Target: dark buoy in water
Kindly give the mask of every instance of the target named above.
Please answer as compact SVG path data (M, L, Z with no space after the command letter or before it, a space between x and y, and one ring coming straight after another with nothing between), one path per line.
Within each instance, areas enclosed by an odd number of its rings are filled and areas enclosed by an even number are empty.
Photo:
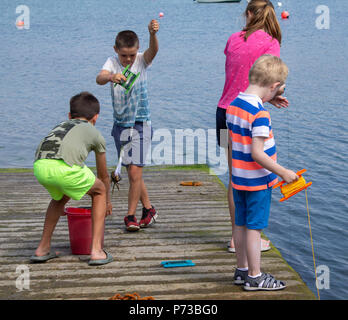
M289 15L290 16L288 12L287 11L283 11L281 14L281 18L284 19L289 19Z

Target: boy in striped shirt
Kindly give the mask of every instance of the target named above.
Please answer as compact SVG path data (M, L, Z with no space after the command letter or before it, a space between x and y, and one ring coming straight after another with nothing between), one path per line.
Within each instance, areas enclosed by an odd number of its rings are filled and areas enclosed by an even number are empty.
M298 179L296 173L277 164L276 148L271 125L270 114L262 104L273 99L278 92L284 90L288 69L284 62L280 58L270 55L263 55L254 63L249 73L249 86L244 93L240 93L227 109L226 116L227 127L229 131L229 149L232 154L232 183L234 200L236 208L235 219L236 228L234 232L237 262L237 267L234 277L234 284L244 284L244 289L249 291L260 290L279 290L285 288L285 283L276 279L270 274L261 273L260 267L261 263L260 241L261 241L261 230L267 227L270 209L272 187L277 181L277 176L281 177L285 182L290 183Z

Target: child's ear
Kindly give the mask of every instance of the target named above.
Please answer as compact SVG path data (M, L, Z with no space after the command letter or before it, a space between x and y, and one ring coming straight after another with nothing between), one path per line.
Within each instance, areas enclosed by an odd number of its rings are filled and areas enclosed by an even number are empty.
M91 123L92 123L94 126L98 118L99 114L97 114L93 116L89 121Z
M71 114L69 111L68 116L69 120L71 120L72 119Z
M115 52L118 54L118 50L115 44L113 47Z
M270 88L272 91L276 90L277 88L277 91L281 84L280 82L276 82L272 84Z

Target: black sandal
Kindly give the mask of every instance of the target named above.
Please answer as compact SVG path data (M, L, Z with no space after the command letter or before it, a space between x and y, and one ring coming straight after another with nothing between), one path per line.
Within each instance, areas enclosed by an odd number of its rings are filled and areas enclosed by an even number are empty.
M270 291L281 290L285 288L286 286L284 281L276 280L271 274L267 274L263 273L259 277L255 278L248 276L245 281L244 286L244 290L251 291L259 291L257 290Z

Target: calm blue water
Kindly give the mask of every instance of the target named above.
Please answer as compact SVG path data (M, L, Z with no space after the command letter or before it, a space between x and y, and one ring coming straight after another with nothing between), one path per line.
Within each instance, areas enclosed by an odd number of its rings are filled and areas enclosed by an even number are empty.
M16 8L23 1L1 0L0 5L1 50L0 54L1 74L0 101L2 113L0 131L0 167L31 167L36 146L43 136L58 122L67 118L69 98L84 89L95 94L103 106L97 126L107 140L109 166L117 160L110 134L112 119L111 100L108 86L97 86L94 79L108 56L113 54L113 43L118 30L133 29L139 35L141 50L148 47L147 25L152 18L157 18L160 11L164 12L159 33L160 50L149 73L149 88L153 124L155 128L182 129L190 128L215 129L215 109L224 85L224 47L230 34L239 30L244 24L242 13L246 4L244 0L239 4L198 4L188 0L142 0L86 1L61 1L26 0L24 4L30 8L30 30L16 30ZM348 181L348 135L346 129L348 115L347 92L347 22L348 2L340 0L326 0L321 2L330 8L330 30L317 30L315 23L318 16L315 12L318 0L283 0L283 8L290 12L291 20L281 21L283 40L281 55L290 68L286 94L291 104L287 110L271 109L272 123L277 141L279 162L295 170L307 168L306 180L314 182L308 193L317 266L328 266L330 273L330 288L319 291L322 299L347 299L348 264L348 205L346 185ZM275 189L269 227L265 232L290 264L297 271L312 290L316 292L304 192L284 203L279 204L280 192ZM220 177L227 185L227 175ZM93 164L93 157L89 157L88 164ZM278 17L282 9L277 8Z

